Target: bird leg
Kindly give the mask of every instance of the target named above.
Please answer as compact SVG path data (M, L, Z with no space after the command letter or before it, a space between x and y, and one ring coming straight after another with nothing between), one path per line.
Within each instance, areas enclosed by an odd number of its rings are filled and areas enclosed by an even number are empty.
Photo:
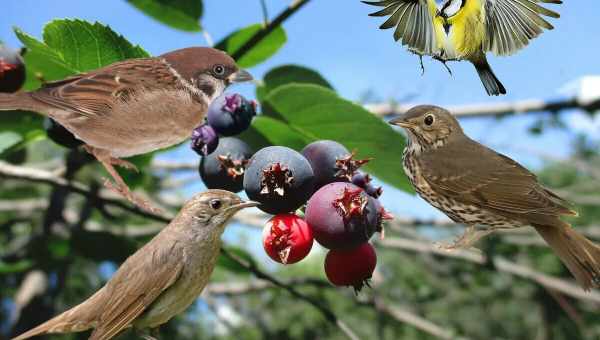
M460 249L467 249L473 247L474 244L484 237L494 232L494 229L478 229L473 225L469 225L463 234L451 244L440 244L437 246L441 249L449 251Z
M120 166L124 168L138 172L138 169L131 163L125 160L113 157L109 155L108 151L85 145L84 149L99 160L113 179L115 183L106 178L103 179L105 187L121 195L138 207L149 212L156 213L160 212L160 209L153 207L150 202L133 194L122 178L113 166L114 165Z
M142 333L139 329L136 329L136 333L143 339L148 340L159 340L159 328L158 327L150 329L150 334L146 334Z

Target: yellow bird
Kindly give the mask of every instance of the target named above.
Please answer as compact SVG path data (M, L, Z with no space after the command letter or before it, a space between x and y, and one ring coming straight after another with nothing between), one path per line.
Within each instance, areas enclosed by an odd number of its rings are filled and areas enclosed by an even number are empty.
M540 35L544 29L550 30L554 27L541 16L560 18L559 14L537 4L542 3L562 4L562 0L446 0L438 5L435 0L384 0L382 1L363 1L364 3L385 8L369 15L379 17L390 16L379 28L386 29L395 27L394 39L407 46L409 50L421 56L428 55L443 62L450 61L468 60L474 65L488 94L493 95L505 94L506 90L491 70L485 53L489 51L500 56L508 56L527 46L530 40Z

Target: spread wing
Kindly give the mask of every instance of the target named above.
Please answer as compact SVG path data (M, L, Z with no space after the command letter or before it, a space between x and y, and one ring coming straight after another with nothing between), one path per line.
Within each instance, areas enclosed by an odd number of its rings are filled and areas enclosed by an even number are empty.
M183 252L182 247L178 247L176 241L170 241L173 245L167 248L165 242L159 247L156 238L145 246L146 250L137 252L124 263L106 286L106 296L110 297L106 302L104 310L98 321L98 325L90 337L91 340L107 340L117 335L123 330L129 327L134 320L167 289L177 281L183 269Z
M487 39L484 44L484 50L492 52L497 55L510 55L514 53L528 45L529 41L540 35L544 29L550 30L554 27L541 16L559 18L560 15L537 4L538 2L558 4L563 2L559 0L485 0L485 6L487 35Z
M455 157L447 157L443 159L427 154L423 154L420 160L424 176L427 182L437 190L462 202L469 203L509 216L513 214L537 214L546 215L575 214L565 206L565 201L540 185L535 175L511 159L470 140L469 143L461 143L460 150L450 144L446 145L449 152Z
M127 101L133 93L142 89L157 89L174 83L175 77L165 64L154 59L147 58L145 59L132 59L116 63L94 71L73 76L59 81L47 83L40 89L31 93L32 97L56 108L76 113L85 116L100 116L108 114L115 103L115 99Z
M423 54L430 55L437 51L436 32L436 28L433 21L437 11L437 6L434 0L385 0L381 1L363 1L364 3L385 8L369 15L379 17L390 16L380 27L380 29L387 29L395 27L394 39L409 47L413 51Z

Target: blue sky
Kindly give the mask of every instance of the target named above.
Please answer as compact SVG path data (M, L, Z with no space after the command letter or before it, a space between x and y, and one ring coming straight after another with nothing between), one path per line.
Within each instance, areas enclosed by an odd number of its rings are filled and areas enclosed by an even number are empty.
M545 99L558 97L558 90L566 83L585 75L600 74L598 58L600 54L600 26L596 25L600 4L597 0L567 0L561 6L547 6L560 12L562 16L559 20L550 20L556 28L533 41L528 48L509 58L489 57L491 65L508 90L508 96L493 98L486 95L472 66L467 63L452 63L453 76L449 75L441 64L425 59L426 73L422 76L417 58L392 40L392 31L381 31L377 29L383 19L366 16L375 9L356 0L312 0L307 6L285 23L289 42L269 61L250 70L257 78L276 65L291 63L302 64L315 69L322 73L345 98L357 99L367 91L373 91L380 99L401 99L411 95L413 102L442 105L481 102L494 102L533 98ZM0 39L13 46L20 46L10 28L17 26L35 36L40 36L44 24L55 18L80 18L104 23L154 54L192 45L206 45L202 35L176 31L153 20L121 0L90 1L70 0L45 1L33 0L3 1L0 28ZM493 119L466 119L462 121L468 134L480 141L513 157L531 167L541 167L539 156L522 150L530 149L567 156L574 133L550 129L541 136L528 136L526 129L533 121L532 116L499 120ZM262 20L259 0L205 0L205 12L202 23L215 41L236 29ZM388 208L398 213L424 217L441 215L423 202L387 187L383 200L388 203ZM600 124L597 118L594 125L580 113L564 113L565 120L574 127L598 135ZM267 0L267 4L272 17L291 1ZM184 147L174 155L184 158L196 157ZM252 95L252 87L248 86L234 89L248 95ZM402 171L398 160L398 171Z

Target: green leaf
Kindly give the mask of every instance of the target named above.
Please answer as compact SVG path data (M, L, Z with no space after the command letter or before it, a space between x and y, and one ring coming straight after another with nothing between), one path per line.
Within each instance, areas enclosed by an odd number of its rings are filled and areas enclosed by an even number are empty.
M246 269L240 265L235 261L226 256L221 253L217 261L217 266L233 272L240 273L249 273ZM242 248L228 245L226 249L232 254L251 263L256 264L256 262L252 256L247 251Z
M126 0L131 4L154 19L173 28L190 32L197 32L202 30L199 22L203 12L203 5L201 0Z
M286 34L283 28L279 26L271 32L263 39L240 58L237 61L238 66L247 68L254 66L263 62L272 56L284 45L287 40ZM239 30L229 35L216 45L216 47L227 52L228 54L233 55L248 41L258 32L264 27L260 24L255 24Z
M345 145L348 149L357 151L357 158L371 157L375 158L365 166L366 170L385 182L406 191L413 191L401 168L402 152L406 143L403 136L396 132L387 124L367 111L363 107L341 98L331 90L317 85L299 84L291 84L278 87L267 96L266 101L285 121L295 131L310 141L325 139L335 140Z
M273 118L261 115L254 118L251 128L244 132L239 137L250 145L255 151L270 145L284 145L297 150L301 150L309 141L306 137L296 131L291 127L285 123Z
M73 250L82 256L97 261L112 261L116 263L122 263L132 254L136 251L136 246L134 242L125 237L120 237L105 231L94 231L80 230L73 233L71 237L71 243L73 246ZM107 246L110 246L110 251L107 251Z
M289 64L291 65L283 65L272 69L263 77L263 85L257 87L257 97L261 102L266 95L276 88L283 85L294 83L302 83L319 85L331 89L333 89L329 82L316 71L302 66Z
M7 263L3 261L0 261L0 274L9 274L22 272L27 270L31 268L33 264L33 262L32 261L28 259L24 259L14 263Z
M4 152L6 150L15 145L23 140L22 136L14 132L10 131L3 131L5 132L0 132L0 154Z

